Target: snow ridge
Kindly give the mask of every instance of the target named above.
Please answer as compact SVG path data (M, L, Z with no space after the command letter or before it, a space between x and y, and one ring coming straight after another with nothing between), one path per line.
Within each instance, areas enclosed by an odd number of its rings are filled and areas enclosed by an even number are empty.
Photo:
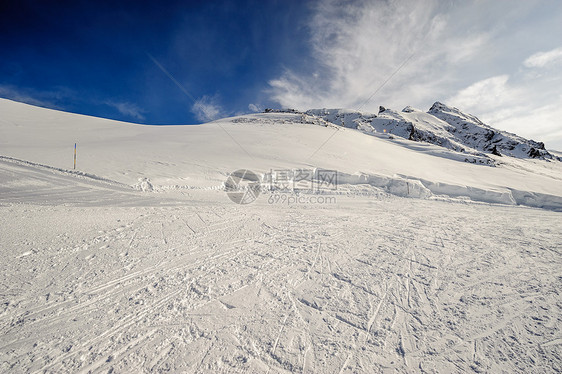
M318 117L339 126L356 129L369 134L380 133L396 136L413 141L431 143L451 150L469 155L464 161L485 164L494 164L494 158L490 155L562 161L560 157L552 154L545 149L544 143L526 139L511 133L495 129L484 123L475 116L464 113L455 107L451 107L436 101L427 113L407 105L401 112L380 106L379 114L342 109L310 109L305 114Z

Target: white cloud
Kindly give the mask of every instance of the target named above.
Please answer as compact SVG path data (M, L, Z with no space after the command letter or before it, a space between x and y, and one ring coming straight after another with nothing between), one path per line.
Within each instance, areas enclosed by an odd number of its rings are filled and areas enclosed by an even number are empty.
M134 118L138 120L144 120L145 117L143 115L144 111L135 104L126 102L118 102L106 101L105 104L113 107L117 109L121 114Z
M551 104L535 108L525 107L518 111L505 112L503 117L499 117L492 121L495 127L513 132L525 137L544 142L547 149L553 149L562 151L562 126L561 122L562 114L562 97L558 99L558 104Z
M374 101L390 106L410 105L423 106L430 100L434 101L449 88L451 83L457 79L455 70L442 68L461 63L467 64L478 56L490 38L486 32L478 31L468 34L453 34L450 27L456 23L443 11L448 8L438 1L356 1L345 3L336 0L316 2L314 17L310 22L311 38L310 43L317 65L312 73L300 73L294 69L288 69L280 76L269 81L271 98L283 106L304 109L314 107L340 107L359 108L378 89L375 97L367 103L364 109L376 110L378 106Z
M542 68L548 65L552 65L553 64L562 62L562 47L558 48L545 52L539 52L532 55L525 60L523 64L529 68Z
M503 106L512 106L516 100L519 94L516 89L508 85L509 75L501 75L479 81L461 90L455 95L446 100L449 103L465 110L473 109L477 109L481 112L483 112Z
M426 109L435 101L443 101L475 115L491 125L541 141L558 141L561 126L558 115L562 104L558 90L562 82L562 72L555 69L520 69L524 67L546 67L562 61L562 47L531 55L534 43L521 43L522 37L531 40L540 38L542 45L559 45L559 40L553 35L559 35L560 23L553 12L547 12L536 2L517 2L506 8L505 4L492 0L483 0L462 2L431 0L427 1L407 0L381 1L357 0L346 2L335 0L325 0L314 3L313 16L308 25L310 32L310 47L314 65L305 67L293 66L269 81L270 98L284 107L303 109L329 107L343 107L375 112L380 105L396 109L409 105ZM529 14L535 12L535 17L529 19ZM551 35L546 35L549 25Z
M222 116L223 110L217 102L218 101L216 97L204 96L197 99L194 103L191 110L196 116L198 120L203 121L210 121L218 119Z
M259 106L260 105L258 105L251 103L248 105L248 109L253 112L261 112L261 110Z
M466 112L475 114L487 124L496 128L512 132L524 137L544 142L548 147L562 150L562 95L556 94L556 89L545 85L543 81L534 79L511 82L509 75L501 75L479 81L461 90L445 101L450 104L457 107ZM542 91L541 95L535 94Z

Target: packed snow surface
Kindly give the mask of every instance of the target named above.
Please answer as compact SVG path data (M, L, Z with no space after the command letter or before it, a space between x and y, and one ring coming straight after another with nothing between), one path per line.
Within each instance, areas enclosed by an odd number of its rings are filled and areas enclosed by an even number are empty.
M489 155L495 166L466 162L451 149L337 126L317 116L294 113L270 113L237 117L197 126L142 126L48 110L0 99L0 272L0 371L41 373L76 372L302 373L445 372L562 372L562 262L561 163L552 160ZM266 190L250 205L237 205L225 194L224 183L230 172L248 168L264 179L289 169L338 170L338 188L311 194ZM74 142L78 144L77 169L73 170Z

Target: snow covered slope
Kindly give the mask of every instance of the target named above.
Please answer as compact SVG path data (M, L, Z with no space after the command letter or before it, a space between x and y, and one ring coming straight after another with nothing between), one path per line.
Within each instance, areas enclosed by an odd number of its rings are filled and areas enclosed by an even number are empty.
M453 127L451 131L454 137L464 144L481 151L521 158L531 158L552 159L557 158L545 150L544 143L526 139L511 133L494 129L480 121L477 117L464 113L456 108L447 106L437 101L430 109L428 113L444 121Z
M78 147L77 169L85 173L109 179L132 186L153 186L155 190L175 189L210 188L221 189L229 173L245 167L263 176L277 169L312 169L317 168L337 170L340 185L367 185L395 195L426 198L434 195L463 196L479 201L510 204L521 204L556 209L562 208L562 163L535 159L522 160L496 156L488 156L502 161L501 167L491 168L463 162L465 157L442 147L399 139L390 139L385 135L368 136L359 131L336 126L316 117L293 113L263 113L224 119L202 125L190 126L145 126L55 111L0 99L0 155L63 169L72 169L74 144ZM422 119L430 115L418 112L403 113L410 119Z
M376 133L372 136L299 113L271 113L231 118L199 126L144 126L52 111L0 99L0 373L8 373L296 373L407 373L416 372L541 373L562 371L561 212L469 201L464 195L474 200L524 204L556 209L560 193L560 163L544 160L491 156L502 160L496 168L467 163L445 148ZM290 197L331 198L290 204L265 190L251 205L236 205L220 190L229 172L246 166L263 177L278 175L278 168L330 168L338 171L338 188L323 195L286 193ZM78 170L72 170L74 143L78 143Z
M401 112L381 107L378 115L355 111L336 109L322 109L308 110L307 114L320 117L332 123L346 127L355 128L368 133L388 133L405 139L435 144L459 152L483 156L487 154L500 155L505 155L518 158L535 158L561 161L558 157L547 151L543 143L525 139L517 135L495 129L483 123L475 116L466 114L455 108L436 101L427 113L411 107L404 108ZM467 156L468 161L473 162L474 158ZM494 162L488 157L487 165Z

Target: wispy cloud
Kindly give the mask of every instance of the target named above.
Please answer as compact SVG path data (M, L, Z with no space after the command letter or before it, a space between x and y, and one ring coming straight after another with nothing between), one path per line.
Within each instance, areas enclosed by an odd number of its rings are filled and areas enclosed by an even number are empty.
M6 98L12 100L37 106L54 109L61 109L55 102L69 95L69 90L61 87L59 90L45 91L40 91L33 89L22 88L9 85L4 85L0 84L0 97Z
M448 98L446 101L466 110L473 109L477 109L480 113L485 112L502 107L511 108L520 98L522 93L519 89L508 84L509 79L509 75L505 74L478 81L459 91L453 96Z
M548 65L551 65L557 63L562 63L562 47L545 52L539 52L532 55L527 58L523 63L526 67L531 68L542 68Z
M191 109L199 121L210 121L215 120L221 118L223 111L219 104L216 96L206 96L206 95L197 99L194 103Z
M137 120L144 120L145 118L143 114L145 111L139 107L135 104L127 102L106 101L105 104L110 106L116 109L123 115L133 118Z
M445 91L447 87L455 78L455 71L442 69L444 65L451 66L460 62L467 63L476 57L490 37L484 32L453 35L450 29L453 22L445 12L448 7L437 1L356 1L345 3L334 1L318 1L310 27L311 33L311 46L316 63L313 73L301 73L293 69L288 69L280 76L270 81L272 99L284 106L302 108L339 106L358 107L402 65L401 69L377 94L373 101L383 102L387 105L404 105L405 97L410 101L406 104L418 105L426 100L431 92L434 97ZM368 104L371 109L378 106L373 102Z
M505 4L491 0L468 1L464 2L431 0L427 1L407 0L383 1L356 0L352 1L325 0L315 2L313 17L310 22L310 47L314 62L313 66L288 68L269 82L269 97L284 107L303 109L323 107L344 107L376 112L378 105L399 109L407 105L427 109L435 100L444 101L477 116L495 126L528 137L553 141L556 147L562 148L562 141L559 137L561 126L556 116L561 112L562 105L559 88L562 83L562 72L547 67L557 67L562 60L562 49L557 38L545 34L546 20L560 30L559 20L537 2L517 2L506 8ZM538 54L533 43L520 43L523 37L529 40L540 37L542 46L554 45L558 47ZM536 15L529 19L530 12Z
M68 110L64 103L71 102L84 99L72 90L65 87L58 87L52 90L40 90L21 87L17 87L10 85L0 85L0 97L6 98L20 102L42 107L60 110ZM139 120L145 120L143 113L146 112L135 104L127 102L109 101L110 100L102 101L89 97L87 100L91 103L97 105L107 105L116 109L122 115Z
M258 112L262 111L262 110L259 105L252 103L251 102L248 106L248 110L250 110L252 112Z
M480 119L494 127L512 132L525 137L544 142L550 147L562 149L562 126L559 121L562 116L562 96L558 92L557 85L550 85L548 76L540 79L525 76L519 79L505 75L500 75L477 82L461 90L446 100L450 104L460 108L465 112L476 113Z

